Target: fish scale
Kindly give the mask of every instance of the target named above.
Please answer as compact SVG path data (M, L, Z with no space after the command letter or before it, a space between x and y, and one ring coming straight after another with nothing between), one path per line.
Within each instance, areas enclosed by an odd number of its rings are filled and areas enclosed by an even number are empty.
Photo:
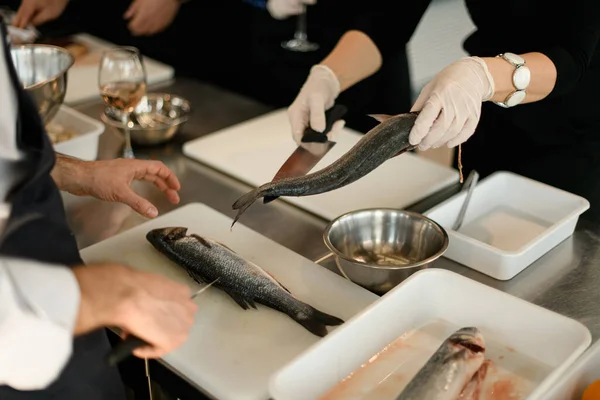
M244 311L253 308L257 309L256 302L286 314L314 334L321 337L327 334L327 326L333 326L342 324L343 320L320 311L294 297L290 292L273 277L257 265L245 259L226 246L212 240L193 234L188 236L186 227L168 227L153 230L147 233L146 238L155 248L181 267L195 280L202 283L217 281L213 286L228 294Z

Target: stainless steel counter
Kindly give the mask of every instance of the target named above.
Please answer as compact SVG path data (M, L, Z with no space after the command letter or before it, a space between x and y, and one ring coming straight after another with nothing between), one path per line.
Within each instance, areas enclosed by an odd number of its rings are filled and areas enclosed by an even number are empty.
M580 222L574 235L558 246L510 281L499 281L446 259L439 260L435 267L448 269L531 302L580 321L589 328L595 342L600 336L600 227ZM208 85L184 79L179 79L174 83L157 90L178 94L191 102L193 113L190 120L172 142L162 146L152 147L133 147L138 158L160 159L173 169L181 181L181 205L193 202L201 202L229 216L235 216L230 204L249 189L248 185L239 182L183 156L180 147L185 142L270 111L270 108L253 101ZM243 224L307 258L315 260L328 253L321 236L327 222L281 201L265 205L258 203L246 212ZM145 220L122 205L103 203L95 200L64 195L68 216L80 247L85 247L141 223ZM108 126L101 138L99 159L120 157L122 138ZM168 203L157 190L147 185L136 185L136 190L145 195L164 213L178 207ZM100 100L94 103L77 105L75 109L98 119L102 110ZM438 202L457 191L457 186L429 199L429 204ZM429 205L422 203L410 208L423 212ZM331 264L323 264L328 268L336 270Z

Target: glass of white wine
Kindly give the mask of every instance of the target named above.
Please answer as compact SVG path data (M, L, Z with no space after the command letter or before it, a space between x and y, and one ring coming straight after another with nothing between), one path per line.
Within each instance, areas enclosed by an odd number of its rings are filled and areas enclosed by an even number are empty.
M120 111L123 120L125 139L125 144L123 152L123 158L135 158L131 144L130 130L132 123L130 119L130 115L146 93L147 80L146 73L139 50L134 47L123 46L110 49L104 52L101 59L98 78L98 82L101 95L104 101L107 105Z

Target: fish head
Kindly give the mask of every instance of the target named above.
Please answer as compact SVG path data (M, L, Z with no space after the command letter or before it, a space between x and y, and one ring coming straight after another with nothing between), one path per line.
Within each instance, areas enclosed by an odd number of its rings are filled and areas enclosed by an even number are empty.
M466 350L465 355L474 355L483 354L485 351L485 342L482 334L476 327L464 327L455 332L448 340L450 344L454 346L459 350Z
M147 233L146 237L149 242L153 244L163 243L164 244L170 244L182 238L186 237L188 229L183 227L165 227L151 230Z

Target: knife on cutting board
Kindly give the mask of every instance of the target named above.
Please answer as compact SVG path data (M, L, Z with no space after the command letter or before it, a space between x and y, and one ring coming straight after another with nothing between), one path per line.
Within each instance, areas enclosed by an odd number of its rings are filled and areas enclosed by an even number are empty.
M327 134L332 128L334 123L341 119L347 112L347 107L337 104L325 112L326 122L326 126L324 132L319 132L307 127L303 135L302 142L284 163L279 170L273 179L272 182L285 178L302 176L307 174L329 151L336 143L328 139Z
M111 349L109 353L106 358L106 362L111 366L116 365L128 356L136 349L140 347L146 346L149 344L142 339L134 335L130 335ZM218 281L218 277L217 279L210 283L204 286L192 295L190 299L193 299L206 290L211 286Z

